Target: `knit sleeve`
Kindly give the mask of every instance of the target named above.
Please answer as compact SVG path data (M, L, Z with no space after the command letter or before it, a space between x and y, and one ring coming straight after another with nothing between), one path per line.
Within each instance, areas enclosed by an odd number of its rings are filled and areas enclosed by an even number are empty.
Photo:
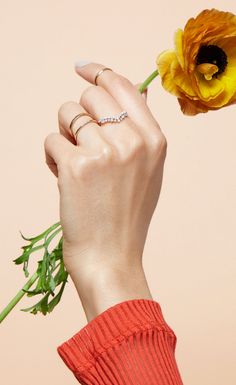
M82 385L183 385L175 358L175 350L177 339L175 334L164 319L160 305L156 301L149 299L134 299L119 303L105 310L93 319L71 338L57 347L57 351L64 362Z

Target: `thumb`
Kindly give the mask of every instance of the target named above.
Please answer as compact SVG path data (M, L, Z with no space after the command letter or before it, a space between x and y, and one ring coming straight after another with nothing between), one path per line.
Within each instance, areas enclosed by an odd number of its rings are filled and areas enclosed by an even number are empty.
M147 101L148 88L146 88L146 90L141 94L145 101L146 103ZM138 83L134 86L138 89L142 83Z

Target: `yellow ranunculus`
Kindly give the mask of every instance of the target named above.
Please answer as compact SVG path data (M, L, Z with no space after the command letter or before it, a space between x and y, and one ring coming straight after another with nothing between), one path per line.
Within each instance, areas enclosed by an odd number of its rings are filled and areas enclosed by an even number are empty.
M219 11L215 9L202 11L195 19L191 18L187 23L183 31L179 28L175 34L175 50L168 50L161 53L156 60L157 68L162 80L162 84L165 89L177 97L183 113L187 115L193 115L210 110L215 110L225 106L236 102L236 16L229 12Z

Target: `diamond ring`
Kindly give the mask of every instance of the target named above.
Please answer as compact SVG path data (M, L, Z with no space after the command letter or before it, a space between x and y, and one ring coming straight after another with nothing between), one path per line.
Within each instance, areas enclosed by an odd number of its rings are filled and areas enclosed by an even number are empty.
M121 113L107 117L104 117L100 119L97 121L99 125L101 125L108 122L111 123L121 122L125 117L128 117L128 115L127 111L122 111Z

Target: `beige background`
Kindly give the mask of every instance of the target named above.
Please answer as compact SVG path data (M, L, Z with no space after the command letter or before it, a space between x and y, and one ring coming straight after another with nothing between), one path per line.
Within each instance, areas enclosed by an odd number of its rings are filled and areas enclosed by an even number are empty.
M145 0L140 2L123 0L114 3L110 0L88 1L25 1L1 1L0 21L1 57L1 153L0 170L1 180L0 219L1 231L0 308L3 308L25 281L21 268L11 261L21 253L20 247L25 244L19 233L19 229L27 236L34 236L58 220L58 193L55 178L44 163L43 141L50 132L57 131L57 110L64 101L78 99L82 90L89 85L73 72L74 60L87 59L104 64L123 74L135 83L143 81L155 68L155 60L158 53L173 46L174 31L185 24L189 17L197 15L202 9L214 7L236 13L236 1ZM160 79L155 79L150 87L148 103L166 135L169 144L162 193L150 227L144 254L144 266L154 299L160 303L166 320L177 335L176 359L185 385L232 385L236 383L235 361L236 332L235 290L236 252L235 238L236 218L236 153L235 106L194 117L187 117L182 114L175 98L161 88ZM29 385L49 384L68 385L78 383L56 352L56 347L82 328L87 322L78 297L70 280L61 303L49 317L21 312L20 308L29 306L31 302L26 298L4 322L0 328L0 354L1 378L6 385L20 384Z

